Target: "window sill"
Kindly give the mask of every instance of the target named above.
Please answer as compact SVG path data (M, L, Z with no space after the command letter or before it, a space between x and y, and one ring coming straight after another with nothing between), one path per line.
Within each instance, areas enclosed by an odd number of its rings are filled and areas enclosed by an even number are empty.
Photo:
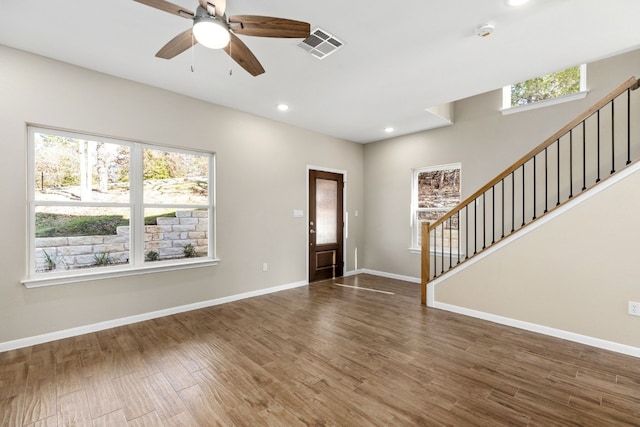
M56 285L76 283L96 280L130 276L160 272L205 267L216 266L221 260L208 258L207 259L176 263L174 262L158 262L153 265L148 265L137 267L126 266L121 268L115 267L97 268L93 271L88 271L79 273L78 271L43 274L22 280L21 283L27 288L33 288Z
M586 97L589 91L582 91L573 94L551 99L539 101L537 102L520 106L514 107L505 108L499 111L504 115L508 115L525 111L541 108L572 101L582 99Z

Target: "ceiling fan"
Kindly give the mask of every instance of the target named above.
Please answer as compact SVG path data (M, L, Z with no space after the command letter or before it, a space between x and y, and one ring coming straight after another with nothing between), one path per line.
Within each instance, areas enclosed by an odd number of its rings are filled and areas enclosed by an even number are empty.
M251 75L256 76L266 72L259 61L244 43L235 34L252 36L282 38L307 38L310 34L310 23L282 18L252 15L236 15L228 17L225 13L226 7L226 0L199 0L199 5L194 13L179 6L164 0L133 0L146 5L193 21L193 26L175 37L171 40L157 52L156 57L170 59L183 52L197 43L213 49L224 49L227 54Z

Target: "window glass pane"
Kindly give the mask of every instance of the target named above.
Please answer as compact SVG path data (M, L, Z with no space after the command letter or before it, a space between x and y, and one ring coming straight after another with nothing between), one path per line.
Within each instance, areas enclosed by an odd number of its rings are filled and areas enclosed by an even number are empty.
M456 206L460 201L460 168L425 171L418 173L418 208L450 208Z
M452 248L457 247L459 230L458 215L451 216L451 221L446 220L443 227L437 227L435 230L435 248L441 248L444 242L444 247L447 248L451 245ZM421 211L417 213L417 244L419 247L422 243L422 222L428 222L433 223L447 213L447 211ZM434 241L430 241L430 247L433 247Z
M459 164L446 165L420 168L414 172L413 193L412 204L414 211L412 242L412 247L420 247L422 223L427 222L433 223L441 218L452 208L458 205L461 200L461 169ZM452 229L445 234L457 241L458 220L454 216L451 221L446 220L445 229ZM442 246L439 242L436 247Z
M337 207L338 205L337 194L338 196L337 181L332 180L316 179L316 245L322 244L337 243Z
M34 227L30 231L30 275L49 275L57 282L59 278L51 273L77 270L78 274L92 268L109 266L122 271L133 269L149 262L166 260L170 264L177 264L190 258L203 257L211 259L214 246L209 243L213 239L208 230L214 221L212 200L208 196L212 188L209 166L214 154L202 152L181 152L177 149L166 149L133 142L75 133L29 127L30 159L30 210L34 215L30 220ZM95 272L99 274L108 273L109 267ZM136 209L140 206L143 210L143 215Z
M126 208L38 206L35 211L35 259L37 272L46 272L98 267L111 265L128 264L130 257L130 237L129 226L130 210Z
M204 257L208 255L209 213L208 209L155 209L145 209L144 253L146 262L150 262L182 258Z
M432 223L434 222L444 215L446 212L445 210L442 210L438 211L419 211L418 214L418 219L420 223L429 221L428 222Z
M547 99L557 98L566 95L576 93L580 91L581 73L581 66L577 66L539 77L534 78L511 86L511 106L514 107L533 103Z
M208 198L208 172L209 156L182 153L153 149L143 149L144 203L167 204L207 204Z
M65 201L88 202L129 203L129 146L46 134L35 132L34 137L34 175L35 201Z

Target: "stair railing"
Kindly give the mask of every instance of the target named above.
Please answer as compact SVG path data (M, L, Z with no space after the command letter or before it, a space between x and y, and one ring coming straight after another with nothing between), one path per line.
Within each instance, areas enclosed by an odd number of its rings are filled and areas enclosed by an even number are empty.
M636 111L640 111L640 99L631 95L640 85L640 81L632 77L505 170L500 174L433 223L425 222L421 224L422 237L421 246L422 303L426 304L426 290L429 282L467 261L501 240L520 230L618 172L637 160L640 149L640 125Z

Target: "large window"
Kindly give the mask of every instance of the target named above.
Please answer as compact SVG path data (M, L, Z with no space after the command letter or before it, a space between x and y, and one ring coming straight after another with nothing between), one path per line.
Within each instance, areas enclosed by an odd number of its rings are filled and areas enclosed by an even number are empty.
M30 245L29 276L25 283L49 284L90 275L111 275L135 270L184 267L213 261L214 202L213 185L214 157L212 153L179 150L127 141L29 126L30 171L29 186Z
M503 109L508 112L511 109L524 109L521 107L527 107L531 108L551 103L560 102L580 98L586 96L586 65L576 66L507 86L503 88Z
M461 164L454 164L426 167L413 170L412 189L412 249L419 249L421 245L421 233L422 223L427 222L432 223L440 218L452 208L459 204L461 200L460 182ZM453 234L457 242L458 224L453 222L447 232ZM446 242L451 241L447 236Z

